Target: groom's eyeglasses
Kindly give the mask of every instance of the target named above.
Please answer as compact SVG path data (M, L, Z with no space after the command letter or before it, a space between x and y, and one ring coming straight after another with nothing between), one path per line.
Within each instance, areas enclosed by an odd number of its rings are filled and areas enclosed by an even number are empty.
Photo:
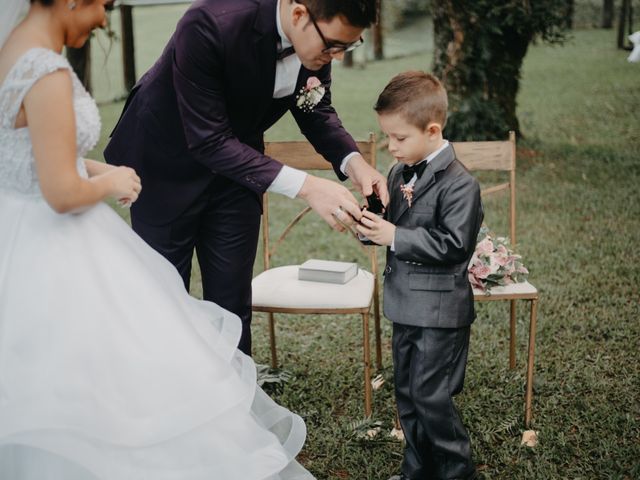
M307 7L307 11L310 19L320 37L324 43L325 47L321 52L329 55L352 51L363 44L364 42L363 38L361 37L354 42L350 43L346 43L331 41L332 42L327 41L327 40L317 24L315 18L311 12Z

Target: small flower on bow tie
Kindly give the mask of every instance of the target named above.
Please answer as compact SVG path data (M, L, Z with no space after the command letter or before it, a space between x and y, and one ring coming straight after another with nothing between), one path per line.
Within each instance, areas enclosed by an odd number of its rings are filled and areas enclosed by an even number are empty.
M409 209L411 207L414 190L414 186L411 184L404 184L400 186L400 189L403 195L403 198L407 201Z
M298 108L307 113L311 112L316 105L320 102L325 93L325 88L317 77L313 76L308 78L305 86L301 88L296 98L296 104Z

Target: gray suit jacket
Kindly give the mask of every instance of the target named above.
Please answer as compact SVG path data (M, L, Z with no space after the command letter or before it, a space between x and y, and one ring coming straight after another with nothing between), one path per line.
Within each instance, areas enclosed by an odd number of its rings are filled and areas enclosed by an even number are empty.
M475 317L473 295L467 274L467 267L475 248L477 235L483 219L483 213L478 182L456 158L453 147L449 146L428 164L423 174L415 183L411 208L403 197L399 187L403 184L402 172L403 164L396 164L389 173L390 204L387 210L387 219L396 225L394 252L387 248L387 263L384 274L384 315L392 321L400 324L436 328L457 328L470 325Z

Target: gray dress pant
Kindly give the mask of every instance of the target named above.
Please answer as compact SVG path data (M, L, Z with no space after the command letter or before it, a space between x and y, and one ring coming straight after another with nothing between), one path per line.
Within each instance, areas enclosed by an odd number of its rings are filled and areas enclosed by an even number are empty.
M400 421L406 440L402 470L403 474L411 480L425 480L464 479L474 475L475 468L471 455L470 440L453 400L454 396L462 391L469 344L470 327L446 329L409 326L394 323L392 341L394 369L395 393Z

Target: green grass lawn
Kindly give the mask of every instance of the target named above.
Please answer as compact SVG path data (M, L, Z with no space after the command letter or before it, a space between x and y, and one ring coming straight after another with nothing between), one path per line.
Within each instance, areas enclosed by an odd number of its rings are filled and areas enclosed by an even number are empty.
M518 367L508 370L508 305L478 305L478 320L474 323L465 389L457 400L472 438L474 458L487 479L640 479L640 327L639 288L640 200L638 196L640 135L640 64L627 64L626 52L616 51L614 31L577 31L565 46L532 46L525 63L518 112L526 138L519 140L518 173L518 248L531 272L530 280L540 291L533 415L540 442L536 448L521 447L527 318L523 303L518 316ZM383 353L387 383L374 394L374 420L382 422L382 433L368 442L354 436L354 427L362 418L360 323L358 318L281 316L277 326L280 362L294 377L275 398L305 418L309 435L300 461L320 479L385 479L399 468L403 446L389 438L394 412L390 364L390 324L383 320ZM371 64L362 69L335 68L334 102L351 134L363 138L377 127L371 106L381 88L397 71L430 67L430 52ZM362 261L355 249L342 246L347 239L321 225L317 234L306 224L287 247L287 260L299 261L311 256ZM259 316L254 320L255 360L266 364L269 358L266 320ZM488 225L496 231L504 228L504 210L492 201L486 205ZM122 106L122 102L101 106L105 134L113 127ZM297 129L288 118L267 134L272 140L297 136ZM293 208L295 202L277 198L274 212L282 216ZM381 171L386 169L389 157L381 155Z

